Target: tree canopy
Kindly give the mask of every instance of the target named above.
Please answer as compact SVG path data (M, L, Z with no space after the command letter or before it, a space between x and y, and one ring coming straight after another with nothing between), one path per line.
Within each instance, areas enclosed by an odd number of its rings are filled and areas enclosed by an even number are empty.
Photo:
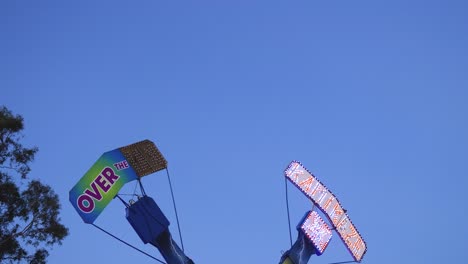
M21 261L26 261L32 264L47 263L48 251L53 245L60 244L68 234L68 229L62 224L59 216L60 208L59 198L52 188L36 179L30 179L28 175L31 171L30 164L38 151L37 147L24 147L20 142L23 137L21 132L24 128L23 116L15 115L4 106L0 106L0 113L0 263L15 263Z

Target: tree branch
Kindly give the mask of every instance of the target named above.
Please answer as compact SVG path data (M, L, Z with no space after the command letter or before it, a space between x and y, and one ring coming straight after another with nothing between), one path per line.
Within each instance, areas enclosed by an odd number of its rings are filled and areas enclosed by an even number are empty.
M4 243L13 238L21 235L25 235L29 230L32 226L36 219L36 216L33 216L33 218L30 223L29 223L24 227L22 231L12 234L7 238L2 241L0 241L0 245L4 244Z
M8 169L14 171L19 174L22 174L21 170L19 168L15 168L10 166L0 166L0 169Z
M0 166L0 168L5 169L9 169L17 171L17 169L10 166Z

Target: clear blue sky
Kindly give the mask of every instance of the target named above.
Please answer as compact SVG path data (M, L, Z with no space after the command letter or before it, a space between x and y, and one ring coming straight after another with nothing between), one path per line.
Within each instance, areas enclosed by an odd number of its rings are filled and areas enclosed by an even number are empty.
M25 118L25 143L40 147L31 176L52 185L62 200L62 220L70 228L70 236L50 253L49 263L155 263L150 259L113 240L83 222L68 201L68 191L103 152L147 138L155 141L168 160L178 205L186 252L197 264L278 263L282 251L290 248L285 210L283 170L292 159L299 160L328 186L339 198L369 246L363 263L461 263L467 260L468 229L464 223L468 210L466 203L468 131L468 4L465 0L321 1L110 1L25 1L2 0L0 6L0 102ZM115 200L96 221L125 239L158 256L156 249L142 245L125 219L122 205ZM165 174L158 173L143 179L147 192L156 199L170 220L173 234L177 233ZM310 263L327 263L352 259L335 235L333 242L322 257L312 257ZM295 224L310 207L310 203L291 186L291 217Z

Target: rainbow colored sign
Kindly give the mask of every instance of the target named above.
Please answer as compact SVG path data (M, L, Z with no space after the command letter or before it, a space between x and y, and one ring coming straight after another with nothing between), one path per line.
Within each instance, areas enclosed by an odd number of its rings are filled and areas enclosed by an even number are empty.
M315 204L325 213L341 238L357 263L361 261L367 249L366 244L341 205L337 198L311 173L297 161L292 161L285 171L285 177L294 184Z
M124 184L137 179L138 177L134 170L129 164L124 156L119 149L104 153L69 192L69 199L72 204L85 223L93 223L103 210L118 193Z

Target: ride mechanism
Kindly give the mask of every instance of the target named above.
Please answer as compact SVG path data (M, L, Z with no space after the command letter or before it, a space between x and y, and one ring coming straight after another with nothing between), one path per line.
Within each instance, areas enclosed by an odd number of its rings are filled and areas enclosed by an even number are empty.
M161 263L178 264L190 264L194 262L185 255L173 192L166 160L153 142L146 140L104 153L69 192L69 200L85 223L90 224L123 243ZM157 248L166 262L164 262L117 237L94 223L97 218L114 198L120 199L125 206L126 218L137 234L145 244L149 243ZM165 169L168 177L180 238L182 250L172 238L169 228L170 223L155 201L147 195L141 182L142 177ZM128 204L119 194L119 190L126 184L134 180L138 181L140 187L141 195L136 195L137 201L131 200Z
M353 261L338 262L342 263L361 262L367 250L367 245L347 214L346 210L342 206L336 196L298 161L292 161L285 171L286 200L288 219L289 223L289 210L287 190L287 181L291 182L304 194L313 202L313 208L319 208L326 216L333 227L332 228L322 219L318 213L312 210L307 212L297 226L298 234L296 242L281 257L280 264L306 264L312 255L322 255L327 247L332 236L332 231L336 231L354 259Z
M191 264L195 263L185 255L175 201L166 160L153 142L145 140L104 153L69 192L69 200L85 223L90 224L108 235L160 263L169 264ZM284 172L286 178L302 191L327 217L333 228L325 222L315 210L308 211L297 226L298 238L293 245L291 236L291 248L284 253L279 264L306 264L314 253L319 256L324 253L332 236L332 230L336 231L354 258L354 262L360 262L367 250L366 244L336 197L311 173L300 162L292 161ZM125 206L126 218L140 238L145 244L149 243L158 249L166 262L159 259L117 237L94 223L109 203L117 197ZM146 194L140 178L162 170L166 170L172 197L182 250L172 238L169 228L170 223L155 201ZM125 184L137 180L140 187L141 195L135 195L138 199L127 202L119 195L119 191ZM287 200L288 216L289 222L289 206ZM287 199L287 181L286 186L286 201Z

